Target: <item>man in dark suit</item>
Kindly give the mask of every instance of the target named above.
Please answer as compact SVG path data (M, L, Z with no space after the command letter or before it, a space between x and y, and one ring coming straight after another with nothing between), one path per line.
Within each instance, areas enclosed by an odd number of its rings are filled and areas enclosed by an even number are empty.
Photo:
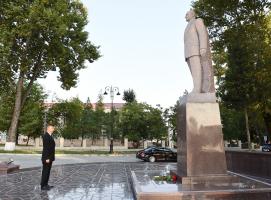
M49 190L54 186L49 186L48 183L51 169L53 161L55 160L55 142L52 136L53 132L54 132L55 128L53 124L48 124L46 133L42 136L43 140L43 145L42 158L41 158L43 166L42 170L41 185L41 190Z

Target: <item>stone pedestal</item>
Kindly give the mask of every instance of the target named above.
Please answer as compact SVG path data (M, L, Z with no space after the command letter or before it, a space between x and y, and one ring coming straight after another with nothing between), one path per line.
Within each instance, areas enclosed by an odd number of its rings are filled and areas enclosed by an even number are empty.
M87 139L83 139L83 148L86 148L87 146Z
M128 138L124 138L124 145L125 149L128 149L129 142L128 144Z
M107 147L108 147L108 139L106 137L104 140L104 146Z
M188 95L181 99L181 103L178 109L177 117L178 149L177 148L178 155L177 174L181 177L189 177L222 175L226 175L226 163L220 115L218 103L215 102L215 94L193 94L192 96Z
M242 147L242 143L241 140L238 140L238 147L241 148Z
M38 137L36 138L35 139L35 147L38 148L39 148L40 144L40 138Z
M164 140L162 140L162 147L166 147L166 141Z
M64 138L62 136L60 139L60 148L63 148L64 146Z
M0 175L4 175L15 171L18 171L20 167L19 165L16 165L12 163L9 164L4 162L2 163L0 163Z
M148 141L145 141L144 139L143 146L144 149L148 147Z

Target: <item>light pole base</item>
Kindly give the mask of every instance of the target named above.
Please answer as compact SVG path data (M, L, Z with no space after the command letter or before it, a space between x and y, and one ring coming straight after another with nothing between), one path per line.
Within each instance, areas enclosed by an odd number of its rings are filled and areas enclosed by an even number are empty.
M6 142L5 145L4 150L7 151L14 151L16 146L15 143L16 142Z
M109 153L113 153L113 139L111 139L110 144L110 149Z

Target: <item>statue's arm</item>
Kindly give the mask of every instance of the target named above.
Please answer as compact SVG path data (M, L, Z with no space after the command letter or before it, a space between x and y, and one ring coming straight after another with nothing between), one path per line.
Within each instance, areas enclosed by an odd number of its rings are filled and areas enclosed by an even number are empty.
M200 48L200 50L206 50L208 47L208 35L207 30L202 19L198 18L199 19L196 19L195 23L199 38Z

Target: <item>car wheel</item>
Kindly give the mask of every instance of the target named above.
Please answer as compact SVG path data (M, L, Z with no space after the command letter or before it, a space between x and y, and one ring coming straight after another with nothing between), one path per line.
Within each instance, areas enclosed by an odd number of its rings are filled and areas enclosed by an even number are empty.
M156 160L154 156L150 156L149 159L150 162L155 162L155 160Z

